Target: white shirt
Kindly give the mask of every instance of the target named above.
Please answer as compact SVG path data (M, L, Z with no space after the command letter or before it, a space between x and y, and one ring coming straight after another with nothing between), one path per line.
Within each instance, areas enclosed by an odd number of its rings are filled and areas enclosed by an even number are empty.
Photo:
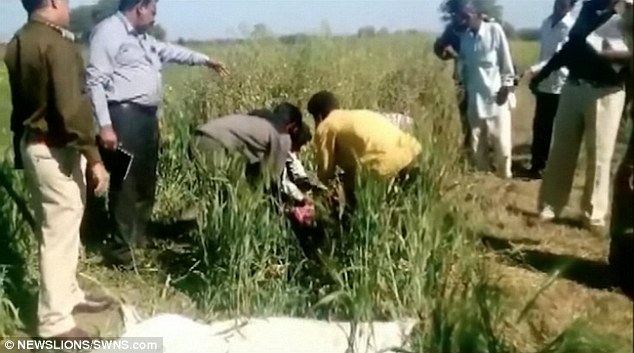
M483 119L500 116L500 107L496 102L496 97L502 86L513 87L515 75L509 44L503 29L499 23L483 21L477 33L469 30L462 34L460 51L461 73L464 86L467 92L470 115L477 114L478 118ZM506 105L512 105L514 100L510 99Z
M586 39L587 42L595 51L600 52L604 50L606 46L613 50L622 51L628 51L628 45L626 42L626 38L622 29L623 19L621 15L615 14L605 23L589 35ZM620 71L624 65L614 63L612 66L616 72Z
M567 42L569 32L575 22L575 18L571 13L567 13L557 24L553 24L553 18L551 14L544 20L540 29L540 53L539 62L531 67L531 72L539 72L547 63L562 47ZM563 86L568 76L568 69L565 67L554 72L538 86L538 90L543 93L554 94L560 94Z
M282 175L282 192L291 198L296 201L301 201L305 198L304 194L295 183L296 180L308 178L308 176L298 156L293 152L289 152Z
M410 116L399 113L383 113L386 119L403 131L411 131L413 124L413 120Z

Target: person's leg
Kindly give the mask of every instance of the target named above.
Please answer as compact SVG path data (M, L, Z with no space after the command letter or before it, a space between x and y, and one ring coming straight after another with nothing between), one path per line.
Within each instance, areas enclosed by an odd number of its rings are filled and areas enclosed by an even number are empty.
M492 140L496 163L496 171L499 177L504 179L508 179L512 178L512 135L511 112L507 105L500 108L500 115L486 120L488 130Z
M133 159L128 171L126 168L128 160L121 152L108 151L102 156L111 176L108 208L113 228L112 232L111 247L106 254L106 260L115 265L130 266L132 261L132 251L136 246L139 223L146 215L139 215L139 204L142 200L145 204L144 210L148 208L148 203L152 203L153 197L149 200L141 199L139 185L146 183L150 186L147 188L153 190L156 176L152 168L154 164L148 162L148 158L154 150L155 145L149 143L153 140L158 141L157 130L148 130L150 125L148 117L137 109L127 106L115 106L110 108L111 120L121 148L133 155Z
M158 175L157 167L159 156L159 144L160 136L158 120L155 115L140 112L139 124L137 125L139 137L138 144L135 148L136 152L135 161L134 172L136 176L136 192L137 196L135 225L134 234L135 243L139 245L149 240L148 227L152 214L155 198Z
M583 135L584 127L583 110L590 96L585 88L571 84L566 84L563 89L554 123L554 129L552 145L538 196L538 206L543 220L549 220L559 216L568 202L572 188L573 179Z
M632 159L632 154L628 154L622 161L614 180L612 208L610 226L610 239L609 264L619 287L632 300L634 300L634 276L632 276L631 270L634 263L634 217L631 216L634 214L634 162ZM630 149L632 149L632 143L630 143Z
M545 168L551 146L554 118L556 114L559 101L559 95L553 94L539 93L536 98L536 102L535 115L533 125L533 140L531 148L532 159L531 160L531 171L537 173L541 173Z
M469 150L471 143L471 130L469 121L468 108L468 98L466 92L463 87L457 87L460 91L458 95L458 105L461 124L463 136L463 147L465 150Z
M478 171L485 172L490 170L488 134L487 119L474 118L476 119L470 119L471 123L471 152L474 166Z
M73 149L50 149L42 144L28 144L22 143L22 158L24 162L26 179L31 193L34 211L39 226L36 230L39 244L38 258L40 277L40 290L38 302L38 332L41 337L59 336L75 329L75 322L71 313L78 300L81 300L82 294L77 285L76 274L79 253L80 237L79 231L84 207L83 190L85 186L82 178L77 171L80 170L80 155Z
M72 178L79 187L79 197L81 201L82 208L76 223L76 227L71 228L76 232L77 243L76 241L76 250L71 255L71 263L76 270L77 267L81 249L81 231L82 217L85 213L86 209L87 195L86 172L87 162L84 156L80 156L79 163L76 163L72 173ZM71 290L72 292L71 296L74 306L85 301L86 297L85 293L80 287L76 277L73 277L73 281ZM73 265L72 263L72 259L77 259Z
M611 164L625 101L625 92L621 90L590 89L594 96L593 104L586 113L586 143L587 155L586 178L582 200L582 204L585 220L589 226L604 227L609 206L610 181L611 177Z

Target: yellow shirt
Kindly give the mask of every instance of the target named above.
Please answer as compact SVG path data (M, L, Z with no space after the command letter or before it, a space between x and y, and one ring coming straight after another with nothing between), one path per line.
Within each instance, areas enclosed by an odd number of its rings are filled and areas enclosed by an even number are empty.
M412 163L421 152L422 148L419 142L411 135L404 132L394 125L381 114L367 110L334 110L316 129L314 140L317 150L318 177L324 183L334 176L336 166L342 168L346 173L355 174L359 166L377 172L379 175L389 177L393 176Z

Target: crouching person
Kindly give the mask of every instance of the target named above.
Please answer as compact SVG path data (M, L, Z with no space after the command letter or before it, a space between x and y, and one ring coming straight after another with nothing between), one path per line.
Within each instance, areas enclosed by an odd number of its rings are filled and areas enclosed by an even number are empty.
M318 177L322 183L328 184L335 176L337 166L344 171L343 182L346 206L350 212L356 206L356 199L354 191L358 172L362 169L374 172L384 178L397 178L406 174L409 169L413 166L422 149L420 143L411 135L403 131L393 124L382 114L368 110L350 110L340 109L339 103L334 94L328 91L321 91L312 96L308 103L308 111L314 117L316 129L314 138L314 142L317 149L317 157Z
M221 167L231 155L243 156L246 161L245 176L252 184L260 180L264 173L270 173L271 177L278 178L281 174L291 149L291 134L301 127L302 115L299 108L289 103L282 103L275 108L273 112L262 110L252 112L248 114L234 114L214 119L198 127L194 134L191 149L196 159L212 171Z

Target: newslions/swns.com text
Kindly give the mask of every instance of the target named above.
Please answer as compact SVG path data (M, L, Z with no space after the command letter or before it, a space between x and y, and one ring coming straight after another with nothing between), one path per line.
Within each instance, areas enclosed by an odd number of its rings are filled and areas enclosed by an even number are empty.
M116 351L151 352L162 352L163 343L161 337L156 338L124 338L116 340L108 339L79 339L63 340L18 338L14 339L3 339L1 347L7 350L13 350L22 351L26 350L33 351L47 350L60 351Z

